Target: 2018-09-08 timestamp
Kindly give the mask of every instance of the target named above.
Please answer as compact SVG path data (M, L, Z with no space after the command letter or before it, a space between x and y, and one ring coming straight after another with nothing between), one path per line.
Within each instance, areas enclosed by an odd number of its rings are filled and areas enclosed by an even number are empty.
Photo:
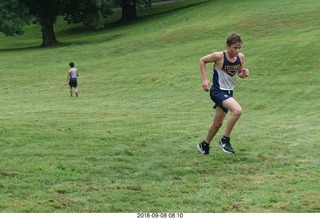
M172 219L176 218L178 219L183 218L183 213L137 213L137 218L164 218L162 219L168 218Z

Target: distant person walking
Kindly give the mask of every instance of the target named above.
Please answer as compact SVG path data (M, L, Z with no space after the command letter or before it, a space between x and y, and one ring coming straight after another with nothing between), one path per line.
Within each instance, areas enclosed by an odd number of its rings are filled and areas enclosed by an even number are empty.
M202 82L202 87L206 92L210 91L211 100L215 103L214 107L216 111L213 121L204 140L196 146L202 155L209 155L210 143L219 130L229 110L232 112L227 122L224 135L219 142L219 144L223 151L227 153L234 153L234 150L230 142L230 137L232 130L242 113L242 109L238 102L233 97L233 92L237 76L244 78L249 76L249 70L244 67L244 56L240 51L243 42L240 35L234 33L227 38L225 51L214 52L203 57L199 61L203 81ZM206 71L206 63L214 62L212 84L210 89L210 83Z
M68 83L70 88L70 92L71 98L73 95L73 89L74 91L76 96L78 97L78 93L77 86L78 86L77 81L77 77L79 76L78 69L73 66L75 66L73 62L71 62L69 63L70 69L69 68L67 78L66 81L66 86Z

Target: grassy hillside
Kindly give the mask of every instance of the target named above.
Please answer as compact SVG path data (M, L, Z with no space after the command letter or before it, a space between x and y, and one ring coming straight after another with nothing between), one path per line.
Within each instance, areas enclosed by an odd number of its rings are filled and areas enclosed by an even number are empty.
M318 0L297 1L283 0L245 0L241 1L219 0L198 4L194 1L179 2L191 6L153 15L129 25L116 26L100 32L83 32L77 27L68 28L62 21L56 26L57 36L63 45L56 48L39 48L41 41L37 26L29 26L24 36L11 38L0 37L0 122L0 184L0 212L319 212L319 141L319 95L317 71L320 66L317 55L320 48L318 43L319 25ZM251 76L245 80L238 79L235 96L244 109L244 114L233 131L232 140L236 154L228 157L218 148L217 143L222 134L222 129L213 141L210 155L204 157L198 154L196 144L204 138L213 116L212 103L207 93L202 90L198 59L206 54L224 49L226 37L233 32L239 32L244 39L243 50ZM70 60L74 61L79 71L79 98L69 96L68 87L64 85Z

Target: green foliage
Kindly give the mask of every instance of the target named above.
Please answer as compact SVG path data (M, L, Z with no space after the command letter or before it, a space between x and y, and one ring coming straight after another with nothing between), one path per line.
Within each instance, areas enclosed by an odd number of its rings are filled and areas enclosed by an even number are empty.
M23 29L25 25L29 23L30 19L29 12L27 8L23 5L19 4L19 0L0 0L0 32L2 32L8 36L20 35L24 33Z
M55 23L55 22L57 18L61 13L62 12L61 8L63 0L45 0L47 1L39 0L21 0L22 4L23 2L29 10L31 15L34 17L34 22L40 23L40 25L45 25L46 22Z
M90 28L95 29L101 29L105 27L105 21L107 16L113 14L112 6L113 7L114 0L80 0L82 1L76 0L69 0L65 2L66 9L64 12L65 16L65 20L69 23L81 23Z
M23 34L23 27L30 22L32 17L33 23L39 23L41 27L43 41L42 45L55 45L57 42L53 28L58 16L62 16L70 23L81 23L90 28L95 29L100 29L104 27L107 16L113 13L112 8L113 4L113 0L70 0L66 1L58 0L50 0L46 1L40 0L13 0L5 1L1 0L0 3L0 32L1 32L8 36L19 35Z
M38 46L37 26L30 26L25 35L12 38L0 37L1 72L0 89L0 151L0 212L319 212L319 159L320 153L318 83L318 23L319 19L318 0L297 1L283 0L245 0L241 1L223 0L202 2L186 0L159 6L170 10L138 21L132 25L124 25L98 32L80 32L59 20L57 32L64 45L58 48L32 48ZM232 156L225 155L216 145L223 132L218 133L212 144L211 155L204 157L197 153L196 144L203 139L214 113L209 95L202 90L198 59L205 54L224 49L226 37L233 32L241 33L244 42L242 51L246 56L246 65L252 74L249 78L237 81L235 97L242 105L244 113L233 131L232 140L236 154ZM73 61L80 70L79 85L80 98L70 97L65 82L69 61Z

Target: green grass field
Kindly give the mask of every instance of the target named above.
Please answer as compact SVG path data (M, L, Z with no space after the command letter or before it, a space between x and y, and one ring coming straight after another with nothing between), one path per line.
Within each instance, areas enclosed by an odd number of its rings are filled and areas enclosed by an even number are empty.
M26 27L26 35L10 38L0 37L0 152L0 212L233 212L320 212L319 168L320 144L319 89L319 18L319 0L268 0L248 0L238 1L226 0L206 1L186 0L161 7L180 7L165 13L154 14L129 25L113 26L103 31L95 32L84 32L77 26L69 27L60 21L56 27L57 39L63 44L55 48L40 48L41 35L37 26ZM212 143L211 155L205 156L199 155L195 146L204 138L214 114L213 105L207 93L202 90L198 59L206 54L225 49L225 39L232 32L240 33L244 40L242 51L246 57L246 66L250 69L251 77L242 80L238 77L235 97L242 105L244 111L231 136L236 154L232 156L225 155L217 143L223 133L224 125ZM79 70L79 98L71 97L65 84L69 61L74 61ZM209 75L212 66L208 65Z

